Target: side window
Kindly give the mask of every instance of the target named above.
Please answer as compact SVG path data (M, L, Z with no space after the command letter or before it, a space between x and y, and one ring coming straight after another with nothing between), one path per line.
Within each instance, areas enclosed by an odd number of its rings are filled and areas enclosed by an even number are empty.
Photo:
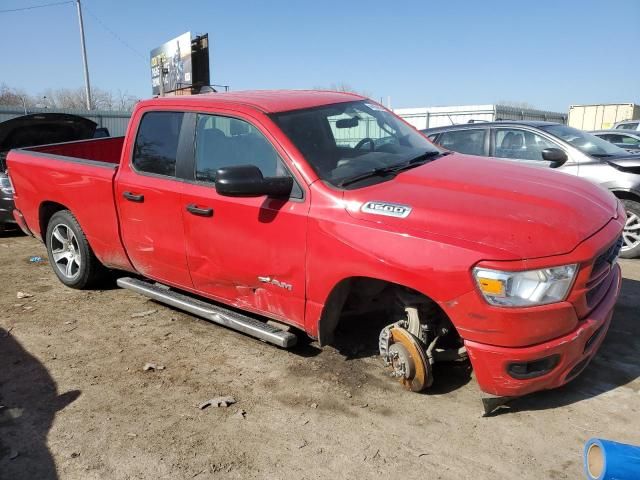
M619 129L636 130L638 127L639 123L635 122L637 123L624 123L617 126L616 128Z
M484 146L486 133L486 129L477 129L457 130L443 132L438 139L438 144L448 149L461 153L473 155L483 156L485 155Z
M542 151L547 148L559 148L559 146L534 133L525 130L501 128L496 130L495 137L495 157L524 160L542 161Z
M230 166L249 165L255 165L260 169L264 177L290 176L282 160L274 148L261 132L252 125L242 120L229 117L203 114L198 114L196 122L195 155L195 179L201 181L214 182L216 173L219 168ZM295 181L292 193L292 198L302 198L302 191Z
M621 139L620 143L626 145L639 146L640 144L640 139L635 137L627 136L629 135L623 135Z
M170 176L175 176L176 166L176 160L180 131L184 114L180 112L148 112L142 117L137 134L133 155L133 165L138 171Z
M616 144L623 143L625 138L627 138L626 136L618 134L604 134L599 136L608 142Z

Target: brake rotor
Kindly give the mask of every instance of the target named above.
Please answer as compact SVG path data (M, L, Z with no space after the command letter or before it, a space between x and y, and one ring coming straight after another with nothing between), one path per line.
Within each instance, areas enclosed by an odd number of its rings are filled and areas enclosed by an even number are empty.
M423 349L416 338L403 328L396 326L389 330L389 344L388 357L390 365L393 370L393 374L405 388L414 392L418 392L423 390L431 385L433 381L432 370L431 366L427 359Z

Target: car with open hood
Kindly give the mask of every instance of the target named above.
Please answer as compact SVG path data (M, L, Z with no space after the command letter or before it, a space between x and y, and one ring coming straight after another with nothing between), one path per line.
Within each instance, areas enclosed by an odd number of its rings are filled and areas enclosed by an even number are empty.
M75 115L59 113L37 113L18 117L0 123L0 230L15 223L12 213L13 209L13 191L6 173L6 156L10 149L93 138L97 127L96 123L86 118Z

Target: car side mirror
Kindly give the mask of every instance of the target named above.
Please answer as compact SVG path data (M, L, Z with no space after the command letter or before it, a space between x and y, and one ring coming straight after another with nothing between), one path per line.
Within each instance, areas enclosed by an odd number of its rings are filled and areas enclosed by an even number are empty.
M565 164L568 159L567 154L562 149L556 148L545 148L541 153L544 160L551 162L550 168L556 168L560 167Z
M215 187L218 194L226 196L239 197L254 197L266 195L270 197L289 197L292 191L293 185L293 180L290 176L284 177L263 177L261 170L256 165L242 165L238 166L231 166L218 169L216 174Z

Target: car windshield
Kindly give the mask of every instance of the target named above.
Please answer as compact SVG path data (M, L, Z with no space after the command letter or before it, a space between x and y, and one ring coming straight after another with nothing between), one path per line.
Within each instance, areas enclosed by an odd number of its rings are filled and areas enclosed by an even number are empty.
M329 105L308 109L275 114L271 117L301 152L321 179L335 186L350 184L358 186L360 179L375 177L378 172L382 180L392 178L381 173L423 157L431 159L442 153L421 134L407 125L392 113L377 104L363 100Z
M629 154L627 151L612 144L596 136L580 130L565 125L557 124L552 125L544 125L539 128L566 141L586 154L598 157L620 156Z

